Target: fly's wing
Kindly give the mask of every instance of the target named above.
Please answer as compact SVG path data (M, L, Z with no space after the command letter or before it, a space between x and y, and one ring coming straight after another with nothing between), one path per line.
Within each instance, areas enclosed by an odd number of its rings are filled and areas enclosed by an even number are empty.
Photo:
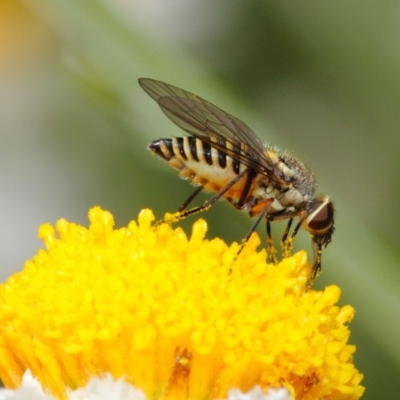
M207 143L236 160L262 174L267 174L271 180L281 181L282 177L274 176L275 169L272 161L268 156L262 143L252 130L243 122L196 95L162 82L150 79L143 78L138 81L141 86L159 105L165 114L179 127L191 135ZM231 143L231 148L226 147L226 142Z

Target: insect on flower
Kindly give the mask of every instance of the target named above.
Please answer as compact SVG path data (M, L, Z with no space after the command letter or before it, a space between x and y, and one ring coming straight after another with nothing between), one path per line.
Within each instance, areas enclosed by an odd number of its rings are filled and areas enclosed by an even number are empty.
M334 207L328 195L315 195L316 183L313 176L306 168L303 163L287 153L263 144L251 129L243 122L196 95L162 82L141 77L139 84L158 104L164 113L178 126L186 132L188 136L159 139L152 142L149 147L152 152L166 161L173 167L178 170L180 175L198 186L193 194L189 197L178 211L175 220L179 220L198 212L204 211L222 197L229 201L236 209L248 212L250 216L258 216L243 243L245 243L262 219L266 219L269 256L276 262L275 251L271 234L270 221L288 219L288 223L281 240L284 257L290 253L294 239L301 225L311 234L314 255L313 268L309 281L311 285L321 268L321 259L322 247L328 245L334 230ZM210 199L200 206L186 210L187 206L203 188L215 193ZM290 228L295 217L300 219L289 237Z

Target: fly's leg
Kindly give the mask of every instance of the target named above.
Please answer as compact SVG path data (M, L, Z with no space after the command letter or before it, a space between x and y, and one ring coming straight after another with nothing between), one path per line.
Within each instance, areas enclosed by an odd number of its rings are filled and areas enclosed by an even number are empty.
M283 258L289 257L291 254L292 247L292 243L289 243L290 239L288 241L288 236L290 231L291 225L292 227L293 218L290 218L288 222L284 232L282 236L281 241L282 254Z
M312 246L314 254L314 260L312 269L311 274L307 282L307 287L311 287L314 281L319 274L321 270L321 263L322 247L322 243L314 238L312 240Z
M267 248L268 256L273 264L277 264L278 261L276 256L277 252L277 250L274 244L274 243L271 231L271 225L269 220L267 219L266 227L267 235Z
M188 216L207 210L218 200L231 188L245 175L249 172L249 168L238 174L238 175L222 189L212 197L200 206L198 206L188 210L180 210L174 214L167 213L164 219L157 222L156 225L163 223L169 223L176 222L185 218ZM186 207L195 196L199 193L201 189L196 189L196 190L183 205L181 208Z
M283 248L283 244L287 241L287 239L293 220L293 218L289 218L289 220L287 224L286 228L282 236L281 241L282 246Z
M200 193L203 188L203 186L199 186L188 198L182 205L178 210L178 212L181 212L186 209L186 208L195 197Z
M274 199L270 199L266 205L253 224L251 228L242 242L238 254L239 255L255 230L258 225L261 221L266 215L271 204L272 204L273 200ZM270 254L270 250L269 241L268 242L268 255L275 254L274 251ZM268 219L267 222L267 228L269 224L269 223ZM271 242L273 247L273 242L271 237Z
M281 240L281 244L283 253L283 258L289 257L292 253L293 243L296 236L301 226L303 220L301 219L298 223L289 238L288 236L289 232L294 218L290 218Z

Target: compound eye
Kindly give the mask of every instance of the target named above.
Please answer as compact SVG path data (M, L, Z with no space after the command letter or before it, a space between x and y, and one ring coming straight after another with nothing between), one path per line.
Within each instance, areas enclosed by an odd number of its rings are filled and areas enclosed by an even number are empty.
M331 201L326 201L314 209L310 214L307 219L308 230L317 234L322 234L328 231L332 227L333 223L334 211L333 206Z

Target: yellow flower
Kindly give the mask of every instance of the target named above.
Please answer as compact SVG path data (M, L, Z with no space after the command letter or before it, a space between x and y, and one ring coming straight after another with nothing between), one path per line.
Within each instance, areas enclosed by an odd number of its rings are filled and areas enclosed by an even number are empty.
M194 223L190 238L179 228L173 230L169 224L152 225L154 217L150 210L142 210L137 222L131 222L126 228L114 229L113 215L96 207L89 212L90 228L60 220L55 231L48 223L40 227L39 234L47 246L25 264L23 271L9 278L0 288L0 377L7 387L17 387L28 368L45 388L60 398L65 398L65 388L73 389L83 387L91 377L109 373L116 379L123 377L144 391L148 399L206 399L225 398L230 387L246 391L257 385L263 387L287 387L294 399L359 399L363 393L362 376L354 367L352 357L355 347L346 343L350 333L347 326L355 311L349 306L340 307L336 305L340 295L339 287L329 286L324 291L306 290L310 268L304 250L285 259L277 265L266 264L266 251L255 252L260 240L255 233L238 257L239 244L229 246L220 239L205 240L207 224L201 219Z

